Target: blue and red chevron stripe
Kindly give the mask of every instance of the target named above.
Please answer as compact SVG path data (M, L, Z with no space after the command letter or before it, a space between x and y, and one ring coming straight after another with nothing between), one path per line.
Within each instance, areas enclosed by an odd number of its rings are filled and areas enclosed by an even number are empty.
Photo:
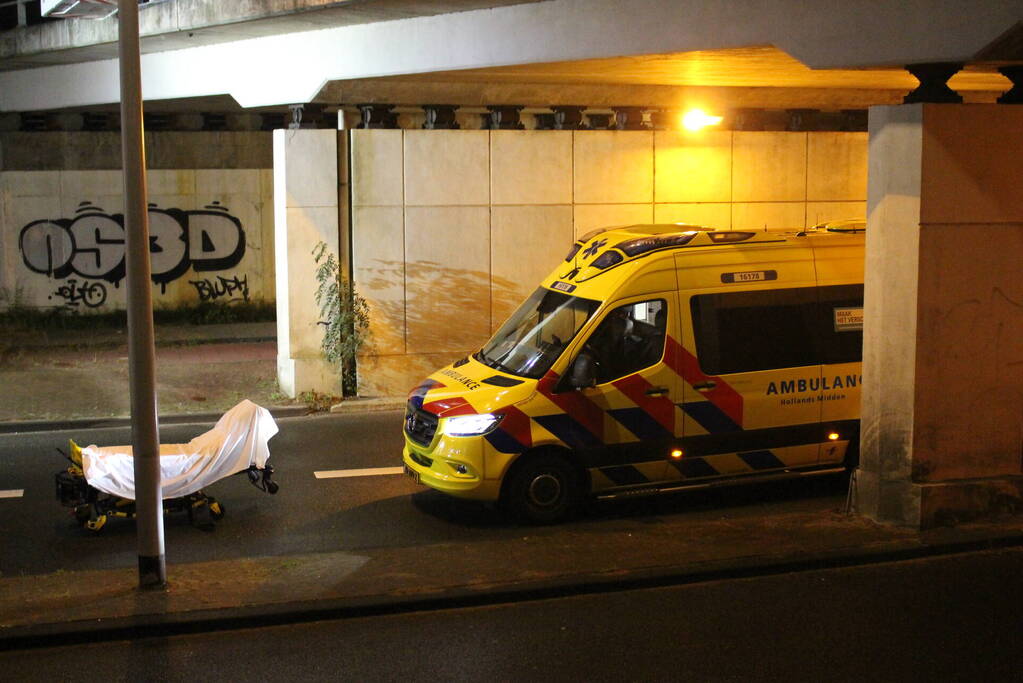
M743 396L719 377L706 375L700 370L697 358L672 338L668 336L665 362L691 386L713 383L713 387L699 392L707 400L686 403L682 406L684 411L710 433L740 431L743 427Z
M451 417L461 415L467 415L476 414L477 412L464 397L454 397L430 402L423 404L422 408L441 417Z
M411 390L409 394L409 402L417 409L422 408L425 395L431 390L435 388L443 388L447 386L436 380L428 378Z

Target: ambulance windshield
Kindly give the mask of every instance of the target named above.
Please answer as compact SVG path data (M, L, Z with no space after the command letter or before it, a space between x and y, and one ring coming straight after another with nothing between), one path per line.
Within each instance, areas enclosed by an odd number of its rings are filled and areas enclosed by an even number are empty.
M598 308L601 302L575 297L541 287L534 292L504 324L485 346L473 357L488 366L511 374L533 378L541 378L561 354L579 330Z

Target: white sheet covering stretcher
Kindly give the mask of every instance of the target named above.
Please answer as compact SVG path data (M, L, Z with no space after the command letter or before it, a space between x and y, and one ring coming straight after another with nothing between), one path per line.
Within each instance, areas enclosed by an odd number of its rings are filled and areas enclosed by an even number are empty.
M278 428L269 411L246 399L227 411L212 429L183 444L160 444L161 489L163 499L177 498L191 494L223 478L245 470L254 465L263 470L269 457L268 440L278 432ZM88 484L100 491L127 499L135 499L134 468L131 446L98 447L93 445L82 449L82 468Z

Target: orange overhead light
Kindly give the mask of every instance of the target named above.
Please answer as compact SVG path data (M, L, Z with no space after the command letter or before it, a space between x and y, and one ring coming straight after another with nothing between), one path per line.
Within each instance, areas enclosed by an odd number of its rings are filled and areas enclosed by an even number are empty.
M693 109L684 113L681 117L681 123L684 128L691 131L695 131L711 125L716 125L722 122L723 117L710 115L699 109Z
M834 440L838 440L840 436L837 432L832 432L828 434L828 439L834 441Z
M671 451L671 457L677 459L681 458L684 452L680 449L675 449Z

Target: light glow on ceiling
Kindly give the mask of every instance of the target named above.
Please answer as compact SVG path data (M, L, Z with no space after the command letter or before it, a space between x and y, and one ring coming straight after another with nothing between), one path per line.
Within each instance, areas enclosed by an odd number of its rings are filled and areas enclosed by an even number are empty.
M710 115L699 109L693 109L684 113L681 117L681 124L687 130L696 131L708 126L720 124L723 117Z

